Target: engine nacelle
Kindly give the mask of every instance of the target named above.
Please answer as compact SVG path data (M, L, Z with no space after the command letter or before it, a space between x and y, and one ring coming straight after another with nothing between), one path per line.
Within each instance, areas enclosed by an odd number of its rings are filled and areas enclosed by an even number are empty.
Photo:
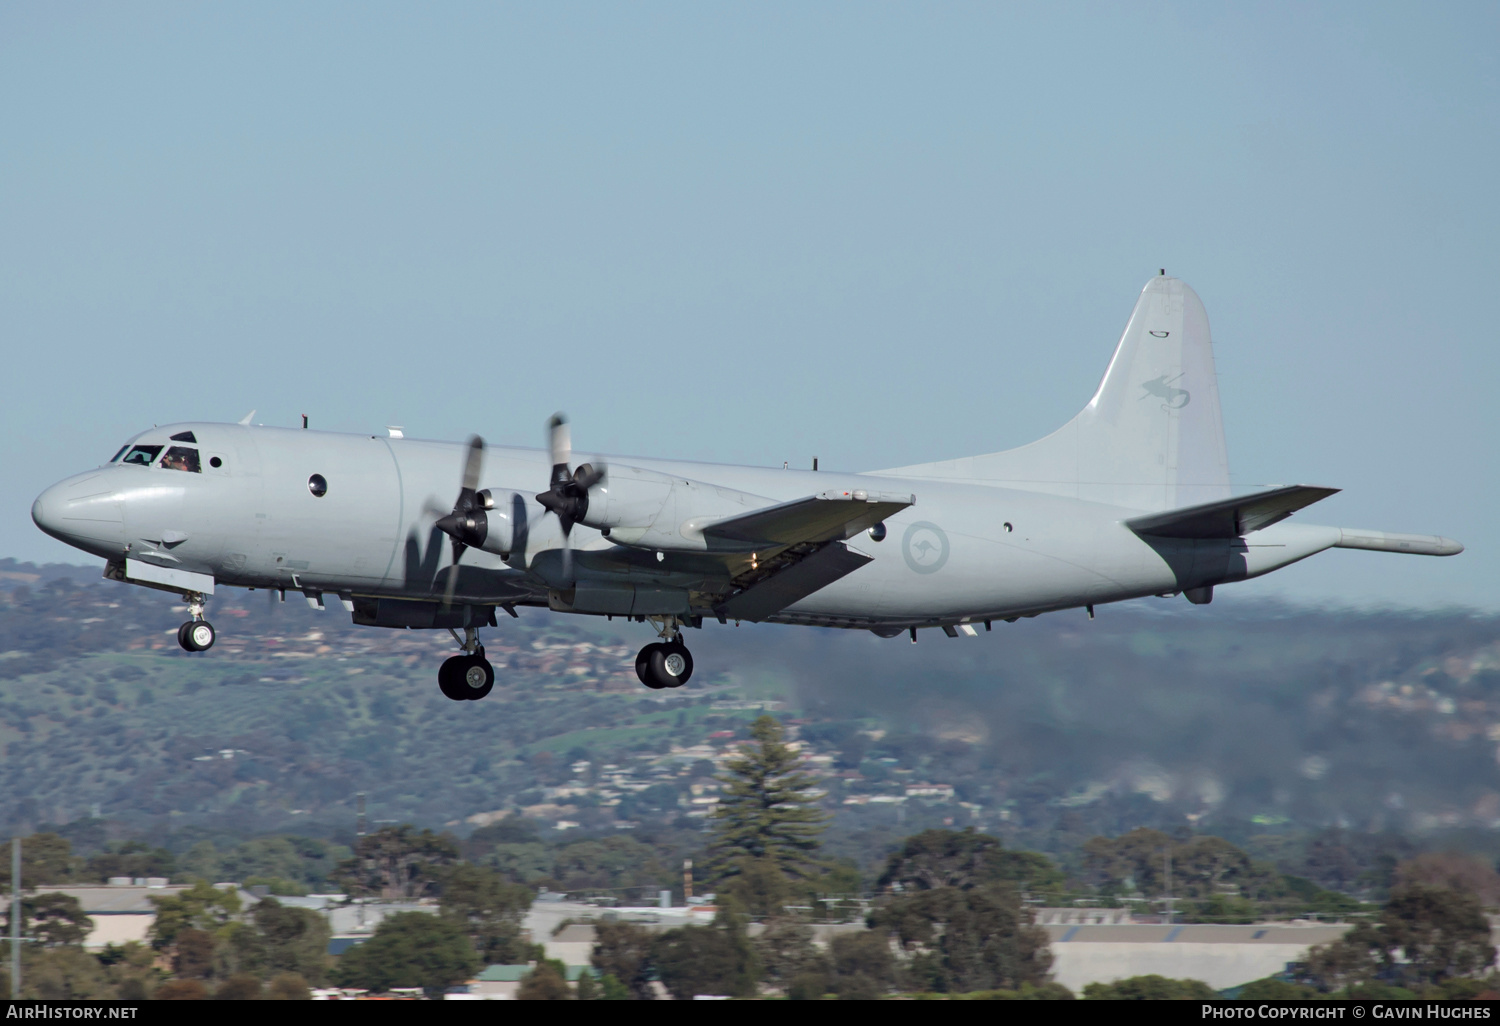
M610 466L607 479L590 490L588 509L581 522L598 530L620 545L668 550L704 550L707 546L701 529L712 522L772 504L774 499L628 466Z
M535 501L532 497L518 492L505 492L493 493L487 489L478 493L477 497L483 509L472 515L485 519L485 530L479 548L508 558L512 552L526 550L530 512L527 503Z

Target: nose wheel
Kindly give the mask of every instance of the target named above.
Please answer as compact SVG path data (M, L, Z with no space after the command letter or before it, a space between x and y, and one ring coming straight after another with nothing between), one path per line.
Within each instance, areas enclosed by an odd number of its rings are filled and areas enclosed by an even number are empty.
M635 662L636 675L645 686L654 690L679 687L688 681L693 671L693 661L690 652L680 641L647 644L639 653Z

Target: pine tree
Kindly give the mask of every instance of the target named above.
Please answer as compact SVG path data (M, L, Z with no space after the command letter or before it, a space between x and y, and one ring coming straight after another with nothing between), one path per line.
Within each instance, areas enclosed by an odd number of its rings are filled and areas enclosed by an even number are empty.
M817 858L819 839L829 817L818 806L815 792L821 781L798 768L798 755L784 744L782 727L772 716L760 716L750 728L755 745L747 746L744 755L727 763L728 775L718 778L724 786L715 813L714 837L710 847L710 866L717 878L762 897L745 903L753 906L772 903L778 883L784 890L786 881L808 879L824 870Z

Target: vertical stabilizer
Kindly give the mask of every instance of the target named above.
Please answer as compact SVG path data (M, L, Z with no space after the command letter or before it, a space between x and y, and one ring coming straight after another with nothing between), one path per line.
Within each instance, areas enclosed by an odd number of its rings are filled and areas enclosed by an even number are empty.
M1200 298L1181 280L1163 276L1152 279L1144 288L1097 391L1087 406L1060 430L1032 444L1004 452L881 471L892 476L972 481L1060 495L1135 509L1160 510L1214 501L1230 496L1225 443L1208 320Z

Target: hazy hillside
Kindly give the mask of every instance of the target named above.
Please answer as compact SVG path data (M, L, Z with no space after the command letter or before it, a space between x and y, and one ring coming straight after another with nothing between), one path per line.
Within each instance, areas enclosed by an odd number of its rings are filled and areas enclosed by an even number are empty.
M482 703L450 703L436 691L435 667L453 646L445 634L353 628L342 611L312 612L298 597L272 607L261 593L224 592L209 610L222 638L211 654L190 656L177 650L171 597L96 579L96 570L0 564L0 821L10 829L99 817L114 833L289 830L313 836L348 835L356 791L368 792L370 817L466 830L518 810L554 828L601 832L656 826L700 827L713 799L712 772L761 701L795 722L812 766L826 776L837 820L832 846L867 863L890 838L924 825L973 824L1028 846L1063 852L1094 833L1118 833L1138 825L1209 831L1274 849L1276 836L1343 827L1353 835L1386 831L1433 838L1463 830L1470 846L1488 847L1500 820L1500 619L1460 614L1351 614L1279 607L1199 608L1167 600L1040 617L956 641L925 631L918 645L859 633L713 625L691 634L699 675L679 693L648 693L635 682L629 659L649 637L646 627L532 613L486 633L501 682Z

